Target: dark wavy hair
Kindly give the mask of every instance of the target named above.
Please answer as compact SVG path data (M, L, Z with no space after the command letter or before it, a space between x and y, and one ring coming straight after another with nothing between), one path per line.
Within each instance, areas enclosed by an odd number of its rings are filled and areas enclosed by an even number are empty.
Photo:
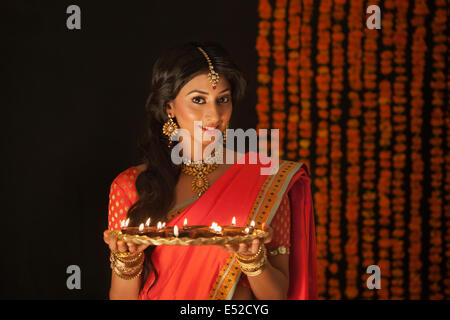
M131 206L127 214L130 219L130 226L136 226L146 221L149 216L153 225L158 221L166 221L166 215L174 204L175 189L181 170L180 166L172 163L170 154L172 150L168 148L169 138L162 133L162 127L168 119L166 108L168 103L176 98L182 87L197 75L207 74L209 70L207 61L197 47L201 47L208 55L213 65L215 71L228 80L231 86L231 94L234 109L240 103L245 95L247 86L247 78L232 60L228 52L219 44L215 42L190 42L173 46L161 54L154 64L153 68L150 92L146 104L146 117L147 125L145 134L139 140L138 144L141 160L146 166L146 170L140 173L136 181L136 187L138 195L138 201ZM155 285L158 279L158 274L151 257L156 246L149 246L145 251L145 259L143 277L140 289L141 291L152 271L155 275L155 279L149 290Z

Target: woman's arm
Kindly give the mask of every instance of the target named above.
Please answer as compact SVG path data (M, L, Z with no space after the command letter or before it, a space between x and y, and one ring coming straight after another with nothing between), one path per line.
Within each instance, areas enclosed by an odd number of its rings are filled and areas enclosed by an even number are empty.
M289 286L289 255L279 255L275 256L269 256L264 269L258 276L247 276L254 296L258 299L263 300L267 300L286 299ZM224 245L224 248L229 252L238 254L244 257L255 255L258 251L260 245L264 245L256 238L249 247L244 243L237 245ZM273 231L271 227L262 227L272 235ZM272 237L269 237L263 242L268 243L272 241Z
M269 257L265 268L262 273L256 276L248 276L248 280L252 289L254 296L259 300L283 300L287 299L287 294L289 287L289 255L279 255Z
M134 279L127 280L120 277L112 270L111 287L110 285L109 298L112 300L137 300L142 279L142 274ZM110 238L108 234L110 230L106 230L104 233L104 240L108 245L112 253L113 252L129 252L132 254L142 252L149 246L147 245L143 245L137 246L133 243L126 243L122 240L116 241L116 239Z

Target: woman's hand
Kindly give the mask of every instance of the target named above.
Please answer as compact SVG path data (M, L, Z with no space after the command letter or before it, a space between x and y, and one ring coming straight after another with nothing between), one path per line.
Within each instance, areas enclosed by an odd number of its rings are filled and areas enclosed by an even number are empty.
M219 246L231 253L236 253L242 256L243 257L249 257L254 255L258 253L259 248L262 243L261 243L260 239L254 239L251 243L229 244L221 245ZM270 243L272 240L273 234L273 230L270 226L266 226L265 223L262 226L262 230L269 232L269 237L265 239L264 238L264 243Z
M117 238L110 237L109 234L112 230L105 230L104 233L104 240L105 242L109 247L112 252L125 252L129 251L131 253L136 253L144 251L144 250L150 245L146 244L137 245L131 242L126 243L126 242L122 240L118 240Z

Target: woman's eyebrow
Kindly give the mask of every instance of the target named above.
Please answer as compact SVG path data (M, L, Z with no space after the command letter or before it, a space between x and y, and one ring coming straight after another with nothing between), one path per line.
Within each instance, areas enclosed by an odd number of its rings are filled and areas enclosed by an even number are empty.
M195 92L203 94L208 95L209 93L199 90L193 90L186 94L187 95L188 95ZM224 91L219 92L219 94L227 91L231 89L228 88L226 89L222 90Z

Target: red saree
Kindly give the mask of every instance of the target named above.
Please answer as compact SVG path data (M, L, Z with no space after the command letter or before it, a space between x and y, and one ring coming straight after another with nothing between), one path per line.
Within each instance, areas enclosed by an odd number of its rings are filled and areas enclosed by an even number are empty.
M290 238L290 256L289 260L290 276L288 299L317 299L316 250L314 218L314 211L310 188L310 179L305 165L292 161L280 160L278 173L271 175L261 175L260 169L269 165L257 164L249 164L250 153L246 153L245 164L233 164L197 201L177 207L168 214L170 226L176 225L182 226L185 217L191 225L211 225L212 221L222 225L231 225L232 216L236 217L237 225L242 226L254 219L258 228L265 222L269 225L284 195L289 194L291 215ZM222 299L232 299L241 273L233 255L216 246L158 246L151 257L159 275L156 285L148 291L154 279L154 275L150 274L138 299L159 299L170 300L185 299L189 300ZM120 174L113 183L111 190L119 188L123 197L128 195L128 199L110 199L109 229L118 229L119 221L125 218L127 209L137 198L133 183L122 183ZM126 176L137 177L136 168L130 168ZM118 209L121 205L123 209Z

